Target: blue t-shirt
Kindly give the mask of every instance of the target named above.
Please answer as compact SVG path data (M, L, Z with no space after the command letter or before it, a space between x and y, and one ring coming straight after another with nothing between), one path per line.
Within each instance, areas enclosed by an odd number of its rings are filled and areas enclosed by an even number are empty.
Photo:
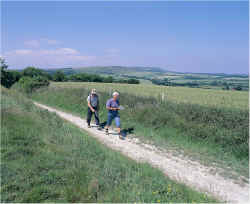
M115 100L112 98L108 100L106 104L106 107L109 108L119 108L120 102L119 104L119 100ZM115 110L108 110L111 112L118 112L118 110L113 111Z

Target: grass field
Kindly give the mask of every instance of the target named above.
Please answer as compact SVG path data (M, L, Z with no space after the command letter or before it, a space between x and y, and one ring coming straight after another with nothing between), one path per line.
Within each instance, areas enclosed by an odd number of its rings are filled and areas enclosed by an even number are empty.
M61 119L56 115L47 111L39 109L33 105L31 101L22 96L21 94L2 88L1 107L1 113L2 117L1 124L1 202L19 203L58 202L62 203L85 202L183 202L216 202L216 200L209 198L203 194L192 190L185 186L174 182L166 177L158 170L153 168L146 164L139 164L107 148L86 133L69 123Z
M176 87L171 87L151 85L144 84L140 85L118 84L89 83L67 82L68 83L62 82L62 83L58 82L59 83L52 83L51 87L59 87L68 88L72 87L77 88L96 88L101 91L107 92L111 92L115 90L118 90L124 93L128 93L133 95L151 97L151 96L155 97L160 100L162 99L172 101L176 103L181 103L196 104L204 106L215 107L220 107L234 109L248 110L248 106L249 102L248 92L229 91L217 90L209 90L196 88Z
M151 141L155 144L168 149L173 149L200 161L205 164L210 165L214 165L227 169L224 173L231 177L229 172L233 170L247 177L249 176L249 149L248 145L249 139L248 132L249 128L248 125L249 117L246 105L248 101L247 95L240 92L235 92L209 91L204 93L197 89L187 88L173 88L163 101L158 95L163 87L151 86L118 85L116 88L110 84L111 89L105 84L79 83L54 83L48 89L40 90L32 95L33 99L75 114L85 118L87 109L86 102L86 98L91 88L95 87L99 91L101 102L101 107L100 116L102 121L106 120L106 114L105 103L113 90L117 90L121 92L121 103L126 107L126 111L121 112L121 117L123 128L135 127L135 134L143 140ZM214 101L222 101L222 95L228 97L224 104L220 103L214 104ZM202 104L203 98L198 94L207 96L207 104ZM181 103L181 98L188 98L184 96L188 96L192 95L197 97L190 98ZM177 92L184 94L178 96ZM155 97L150 97L150 92ZM244 103L244 108L239 105ZM243 100L237 100L241 97Z

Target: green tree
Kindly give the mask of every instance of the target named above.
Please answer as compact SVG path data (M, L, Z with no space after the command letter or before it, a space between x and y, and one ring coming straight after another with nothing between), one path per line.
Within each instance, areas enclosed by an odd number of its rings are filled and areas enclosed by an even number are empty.
M105 77L103 81L105 83L113 83L114 80L112 76L107 76L109 77Z
M240 85L239 85L235 87L235 90L241 91L242 90L242 86Z
M127 83L130 84L139 84L141 82L139 80L135 79L128 79Z
M61 71L56 71L54 75L53 76L53 80L59 82L66 81L66 77L64 73Z
M24 69L22 73L24 77L25 76L32 77L32 78L34 77L43 76L47 76L47 73L46 75L45 71L42 70L34 67L28 67Z
M8 66L3 58L0 58L1 77L1 85L2 85L7 88L9 88L16 82L21 78L21 73L20 73L16 71L9 71L7 70Z
M8 88L8 75L7 71L8 65L6 64L4 59L2 58L0 58L0 62L1 74L1 85L2 85Z

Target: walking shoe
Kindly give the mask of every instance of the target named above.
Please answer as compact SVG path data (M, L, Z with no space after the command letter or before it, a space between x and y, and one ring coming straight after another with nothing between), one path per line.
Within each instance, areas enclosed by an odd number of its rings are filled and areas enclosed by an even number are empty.
M88 124L88 128L91 128L90 124L89 126Z
M119 139L124 140L125 138L121 135L123 134L119 133Z

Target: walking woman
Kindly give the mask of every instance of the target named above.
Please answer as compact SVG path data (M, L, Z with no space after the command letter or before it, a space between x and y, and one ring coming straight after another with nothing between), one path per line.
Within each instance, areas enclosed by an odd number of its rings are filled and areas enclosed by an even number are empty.
M118 92L114 92L113 94L113 98L109 99L106 104L106 108L108 109L108 117L106 129L106 133L108 136L109 132L109 128L111 125L113 120L115 120L115 123L118 130L119 138L122 139L124 138L121 135L121 130L120 117L119 113L120 107L119 109L120 104L119 99L119 94Z

